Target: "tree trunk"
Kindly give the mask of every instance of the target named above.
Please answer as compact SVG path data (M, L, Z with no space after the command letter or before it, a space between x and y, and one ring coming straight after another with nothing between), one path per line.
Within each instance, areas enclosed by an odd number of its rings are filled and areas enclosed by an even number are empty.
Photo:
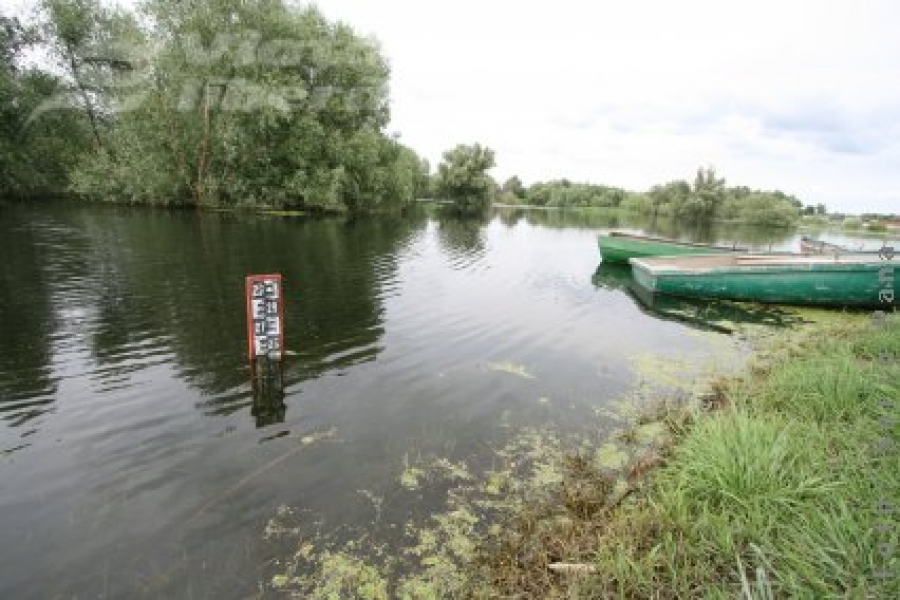
M208 157L209 137L209 86L208 83L204 86L203 117L204 129L200 152L198 159L197 174L197 179L195 189L195 204L200 205L205 198L205 191L206 165Z
M100 135L97 115L89 94L86 88L83 84L79 72L78 64L74 50L67 44L66 51L70 69L77 88L84 104L86 113L88 117L93 135L98 147L102 149L108 150L102 140Z

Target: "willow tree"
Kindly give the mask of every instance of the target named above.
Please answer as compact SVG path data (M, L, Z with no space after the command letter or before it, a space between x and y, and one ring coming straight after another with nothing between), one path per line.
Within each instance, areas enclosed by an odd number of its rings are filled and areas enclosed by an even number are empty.
M526 194L526 189L519 177L514 175L505 181L501 188L504 193L508 194L517 199L524 199Z
M359 210L388 206L412 200L414 172L406 167L404 146L382 132L388 121L388 66L376 41L360 37L346 24L329 22L316 8L290 8L279 0L201 0L189 3L173 0L150 0L142 7L149 19L144 46L130 52L127 85L116 85L117 119L110 141L113 153L88 161L75 182L79 190L100 197L147 202L206 204L254 204Z
M111 126L111 102L113 98L108 92L121 67L128 67L117 60L114 50L117 44L128 43L133 46L139 31L132 14L126 11L105 6L98 0L42 0L40 6L43 16L40 29L44 46L55 60L66 85L65 89L44 104L34 117L42 116L45 112L69 109L81 111L87 117L96 147L109 151L105 141L105 131Z
M453 200L459 209L466 212L478 211L488 206L497 190L496 184L487 171L495 165L494 151L479 144L467 145L460 144L444 153L443 159L438 168L438 193L443 198Z
M717 177L714 169L710 167L705 169L699 168L697 172L689 201L686 207L689 216L707 220L714 218L718 209L725 198L725 179Z

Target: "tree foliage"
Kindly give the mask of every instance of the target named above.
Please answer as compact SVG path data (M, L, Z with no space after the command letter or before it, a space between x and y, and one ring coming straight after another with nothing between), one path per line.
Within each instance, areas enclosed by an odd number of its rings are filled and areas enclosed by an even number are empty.
M513 175L513 176L507 179L501 187L501 192L506 195L517 200L524 200L526 195L526 189L522 182L518 176Z
M538 182L529 187L525 196L525 203L530 205L562 208L569 207L618 207L625 198L627 194L624 190L608 186L585 183L572 182L565 179L546 182Z
M328 21L315 7L291 7L282 0L144 0L134 12L109 8L98 0L43 0L40 30L47 54L56 60L57 86L38 99L35 122L49 124L64 113L86 125L93 143L81 153L80 166L65 177L74 191L91 198L141 203L207 205L243 205L360 211L400 206L428 192L429 165L384 130L389 120L388 93L389 66L376 40L361 37L344 23Z
M713 167L698 169L693 183L680 179L653 186L646 193L637 193L610 186L575 182L563 179L535 183L526 190L523 204L547 207L587 207L610 208L619 207L653 217L669 217L681 220L708 221L719 219L738 220L760 225L779 226L793 225L799 219L802 203L794 197L779 191L770 192L755 190L745 187L727 187L724 178L719 177ZM504 202L516 204L516 198L509 192L518 180L514 178L504 184ZM825 211L824 204L818 210Z
M803 205L798 199L780 191L768 191L754 190L745 186L727 187L724 179L717 176L713 168L700 168L692 185L683 179L652 187L646 194L632 196L622 206L652 216L663 216L686 220L709 221L716 219L736 220L758 225L775 226L791 226L799 220Z
M155 197L189 200L195 204L237 204L295 206L304 208L366 210L412 201L418 172L417 156L382 131L388 122L388 67L376 42L358 37L348 25L328 22L316 8L294 10L274 1L206 0L189 5L167 0L157 0L148 4L155 21L159 49L141 106L121 116L114 145L128 164L116 182L103 177L113 165L107 163L83 180L88 189L99 180L117 187L100 193L151 201ZM154 178L132 177L131 173L156 173Z
M98 148L104 148L104 131L111 125L112 95L103 92L110 84L119 64L111 53L116 44L126 41L126 34L137 34L137 26L133 17L130 13L102 6L99 0L42 0L41 7L44 17L40 27L42 41L64 75L64 88L50 99L47 109L71 108L82 111L88 121L94 142ZM133 43L137 41L133 36L129 41Z
M0 16L0 194L8 197L23 198L54 196L63 193L68 185L69 173L89 145L86 125L78 115L62 112L47 115L45 119L35 120L31 117L45 99L59 93L64 87L63 82L54 75L29 68L22 68L19 63L23 53L37 42L36 32L25 29L17 19Z
M438 195L445 199L453 200L458 209L464 212L474 212L487 208L498 191L496 183L487 171L495 166L494 151L477 143L472 145L461 144L445 152L438 168L437 181Z

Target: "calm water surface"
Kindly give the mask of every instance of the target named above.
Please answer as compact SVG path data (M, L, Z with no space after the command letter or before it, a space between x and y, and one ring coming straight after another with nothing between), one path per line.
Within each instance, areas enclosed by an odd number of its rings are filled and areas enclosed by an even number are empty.
M406 458L431 454L478 460L519 427L546 426L573 432L596 426L595 411L628 393L641 377L633 358L649 354L715 362L725 336L702 326L710 306L651 313L626 292L627 272L598 268L596 232L616 226L703 241L737 240L763 248L794 248L796 234L627 222L614 215L510 210L469 222L427 213L402 218L306 220L54 205L0 207L0 597L245 597L256 593L274 551L261 539L264 526L280 504L300 508L325 532L366 526L372 522L371 493L384 498L383 521L399 523L430 508L428 496L410 497L397 483ZM254 399L246 365L243 278L247 273L282 272L285 280L287 348L284 400ZM726 318L770 319L773 313L746 312Z

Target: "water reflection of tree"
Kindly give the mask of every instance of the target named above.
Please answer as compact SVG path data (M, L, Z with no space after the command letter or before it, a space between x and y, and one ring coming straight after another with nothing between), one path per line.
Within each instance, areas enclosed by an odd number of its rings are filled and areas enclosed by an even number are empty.
M554 228L625 229L640 231L649 235L702 243L731 244L743 246L758 250L781 249L797 235L794 228L757 226L736 222L716 221L708 219L679 219L668 216L643 215L637 212L618 209L515 209L502 208L497 211L501 221L507 224L518 222L518 211L522 211L528 224Z
M18 426L47 411L56 391L56 381L52 378L51 363L52 357L51 338L55 328L47 269L48 254L46 245L30 222L30 209L15 207L4 207L0 212L0 255L3 259L0 269L0 331L2 335L0 346L0 417Z
M484 228L490 222L492 215L488 210L476 215L460 215L450 212L442 212L438 221L437 236L439 243L444 250L454 257L467 257L481 255L485 249L485 235Z
M763 250L776 249L793 240L796 236L796 230L792 228L759 226L737 223L721 223L720 228L724 235L729 235L744 245L754 249ZM790 247L791 251L799 251L798 247Z
M98 323L91 348L96 361L113 366L128 356L136 337L162 337L176 357L181 376L206 394L200 408L213 413L227 413L251 405L246 364L244 277L251 273L280 272L284 275L286 346L300 355L288 365L288 379L313 377L326 370L343 368L374 357L379 350L377 343L382 334L382 297L396 267L397 253L425 221L417 216L358 219L295 220L210 213L180 213L135 210L110 224L107 214L91 215L107 229L116 228L117 235L93 235L93 257L102 257L96 268L105 270L110 292L99 303Z
M684 239L701 243L713 243L717 241L715 224L709 220L691 220L660 217L650 217L642 224L642 228L647 235L676 239Z
M500 220L504 225L511 228L516 226L522 219L525 215L525 210L517 208L501 208L496 210Z
M614 209L533 209L526 211L526 220L529 224L555 228L616 228L624 226L629 222L630 213Z
M701 243L713 243L723 245L736 245L761 250L782 246L795 237L795 230L791 228L756 226L735 222L677 219L670 217L653 217L649 216L632 223L637 228L650 235Z
M102 371L100 379L114 378L126 374L130 369L124 365L132 363L131 370L141 365L134 365L129 351L135 344L152 337L155 320L149 305L135 301L132 278L134 253L132 242L128 238L131 232L129 215L119 210L106 212L82 211L69 215L89 242L82 251L82 260L88 265L91 273L89 294L97 311L96 321L93 325L89 342L92 356Z

